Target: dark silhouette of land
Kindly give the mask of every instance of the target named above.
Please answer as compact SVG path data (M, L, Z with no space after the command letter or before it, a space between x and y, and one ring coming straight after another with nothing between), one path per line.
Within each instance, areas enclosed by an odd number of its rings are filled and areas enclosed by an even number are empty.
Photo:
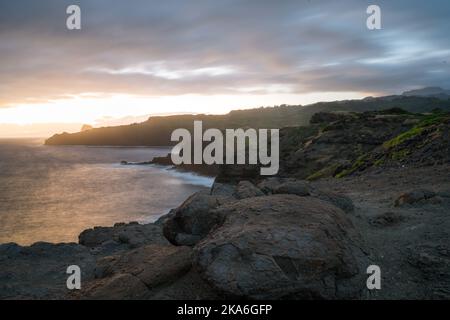
M284 105L276 107L271 107L232 111L225 115L179 115L150 117L146 122L120 126L96 128L72 134L67 133L57 134L45 141L46 145L100 145L123 146L167 146L176 144L170 141L170 135L176 128L185 128L192 131L194 119L203 121L203 128L231 129L236 128L276 128L306 126L314 113L321 112L362 112L372 110L379 110L395 108L401 108L406 111L419 113L428 112L438 108L444 110L450 111L450 98L424 97L400 95L374 98L369 97L361 100L352 100L329 102L322 102L304 106L290 106Z

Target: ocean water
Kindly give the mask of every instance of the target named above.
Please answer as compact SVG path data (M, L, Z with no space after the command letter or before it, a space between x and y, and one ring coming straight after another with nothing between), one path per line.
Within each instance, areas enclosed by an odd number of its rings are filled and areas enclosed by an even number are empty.
M134 162L148 161L156 156L167 155L169 148L156 148L136 147L130 148L74 146L44 146L41 139L0 139L0 243L15 242L25 246L38 241L57 242L76 242L81 231L94 226L111 226L117 222L137 221L141 223L152 222L172 208L176 207L192 193L210 187L214 179L189 173L181 173L164 167L149 165L121 166L120 161L124 160Z

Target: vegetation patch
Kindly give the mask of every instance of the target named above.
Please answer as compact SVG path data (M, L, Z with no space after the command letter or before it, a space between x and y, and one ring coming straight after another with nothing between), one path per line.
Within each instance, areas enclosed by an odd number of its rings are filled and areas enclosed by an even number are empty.
M394 138L383 143L383 147L387 149L394 147L402 143L407 140L412 138L420 134L425 130L423 129L425 128L416 126L411 129L399 135Z
M305 179L311 181L316 180L322 178L329 177L333 176L339 166L339 164L335 164L328 166L312 174Z
M362 166L366 164L369 158L369 156L368 154L364 154L356 159L351 168L347 169L344 170L335 175L336 178L341 178L351 174L356 171L360 169Z
M426 116L418 123L416 127L423 128L442 123L445 121L450 119L450 113L445 112L441 111L437 111L427 116Z
M438 111L428 115L424 116L416 126L390 140L383 143L383 148L387 149L395 147L399 145L405 141L419 135L427 128L431 126L439 124L450 119L450 114L446 112Z
M410 151L406 149L401 149L401 150L393 152L391 156L391 159L398 161L405 159L410 153Z

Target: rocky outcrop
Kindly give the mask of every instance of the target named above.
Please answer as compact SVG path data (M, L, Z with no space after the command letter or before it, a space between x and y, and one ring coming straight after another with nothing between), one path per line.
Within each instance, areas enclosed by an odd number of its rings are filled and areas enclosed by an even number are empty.
M97 299L131 299L150 298L152 294L157 291L160 286L165 286L169 285L188 272L191 268L191 249L188 247L177 247L169 245L147 245L124 253L119 255L104 257L98 261L95 273L98 279L88 284L81 294L82 298Z
M53 244L41 242L25 247L19 246L16 244L6 244L0 245L0 299L61 299L65 297L68 292L66 285L66 280L69 275L66 272L68 267L72 265L76 265L80 267L82 271L82 281L89 281L94 278L95 262L95 258L90 252L89 248L72 243L68 244Z
M199 267L202 277L216 289L226 296L237 298L266 299L295 298L355 298L359 296L360 280L361 273L358 267L358 260L364 258L358 246L358 235L343 211L323 201L310 197L301 197L294 195L271 195L271 196L248 198L218 208L215 213L223 217L224 223L195 247L196 256L195 263Z
M341 168L336 173L337 178L354 174L360 174L369 169L378 169L431 166L446 165L450 164L450 113L441 111L437 111L427 115L415 115L403 121L402 126L409 130L403 130L395 135L386 140L375 148L354 158L351 165Z
M236 190L236 186L230 184L222 183L215 181L212 186L210 194L214 196L228 197L230 198L234 197Z
M264 194L262 191L249 181L240 181L237 186L235 194L236 199L242 199L254 197L263 196Z
M439 243L434 242L430 243L426 243L410 247L408 251L408 263L416 268L419 272L423 287L424 295L429 299L441 299L446 300L450 299L450 247L447 241Z
M419 117L406 113L400 113L388 114L384 112L365 112L360 114L352 113L318 113L313 116L309 127L285 128L280 131L280 169L279 174L284 177L293 177L313 180L319 178L335 176L344 170L363 154L371 151L397 135L410 129L413 125L404 121Z
M118 251L133 249L146 244L169 244L169 243L163 234L162 227L156 224L138 224L136 221L128 224L122 223L115 224L115 227L96 227L83 231L79 236L79 243L87 247L91 248L94 253L103 255L114 253Z
M190 197L168 217L164 223L164 234L169 241L176 245L186 245L190 246L194 245L209 233L209 231L221 220L212 210L222 204L226 201L226 197L210 195L209 193L203 192L198 192Z
M142 164L152 164L166 166L170 166L176 168L177 170L184 171L194 172L202 175L211 176L216 176L220 170L220 166L215 164L211 165L201 164L185 164L185 163L177 165L173 163L171 157L170 152L167 156L159 157L154 157L151 161L147 163Z
M137 300L148 298L148 289L143 282L131 274L125 273L121 273L112 276L112 277L96 281L88 284L88 288L83 290L82 292L77 292L73 295L73 299L121 300Z
M346 196L335 192L314 187L307 181L288 178L267 178L258 183L258 187L267 194L292 194L300 196L311 196L329 202L346 212L351 212L355 209L352 200Z

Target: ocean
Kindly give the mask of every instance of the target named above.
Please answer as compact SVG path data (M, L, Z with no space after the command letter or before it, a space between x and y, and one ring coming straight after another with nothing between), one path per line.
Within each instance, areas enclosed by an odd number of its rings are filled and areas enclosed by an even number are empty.
M129 147L52 146L45 146L42 139L0 139L0 243L15 242L21 245L27 245L40 241L53 242L77 242L79 233L85 229L97 226L111 226L115 223L136 221L142 223L152 222L172 208L176 207L190 195L211 186L214 178L199 176L192 173L183 173L164 167L149 165L120 165L120 161L139 162L151 160L155 156L167 155L169 148Z

